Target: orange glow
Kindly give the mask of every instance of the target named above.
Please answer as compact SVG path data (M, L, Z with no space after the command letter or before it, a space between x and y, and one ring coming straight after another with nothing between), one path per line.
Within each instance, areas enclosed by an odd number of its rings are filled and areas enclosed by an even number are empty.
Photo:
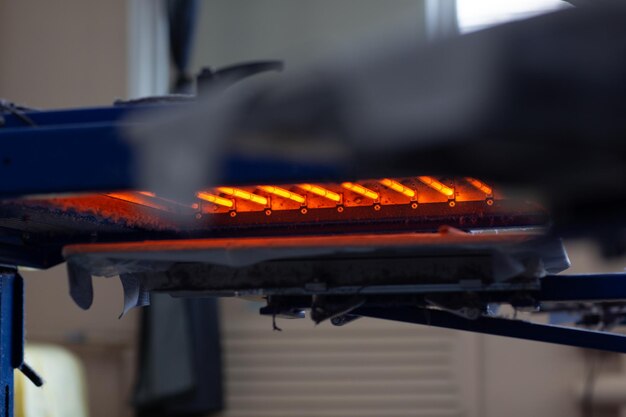
M492 195L493 189L490 187L484 183L474 178L470 177L465 177L465 180L471 184L473 186L487 195Z
M64 247L63 252L64 256L70 256L91 253L126 253L135 251L148 252L173 251L222 250L226 247L230 250L280 248L342 247L351 246L369 247L373 245L380 247L413 247L417 245L439 245L462 244L499 244L522 243L530 241L537 237L531 233L517 232L508 232L497 234L475 234L441 230L436 233L413 233L337 235L329 236L253 237L166 240L155 240L139 242L73 244Z
M372 190L363 186L349 182L345 182L340 185L345 188L351 191L376 201L379 199L379 194Z
M11 216L19 210L20 230L39 230L41 222L49 221L52 227L66 227L69 234L85 241L107 241L119 238L124 240L155 239L212 239L229 242L228 238L238 241L245 236L257 236L261 241L269 237L321 235L334 239L347 233L373 234L430 232L446 224L464 230L494 229L499 233L505 229L544 227L549 223L549 212L525 196L519 198L478 177L429 176L423 177L390 176L361 179L352 177L329 181L309 177L296 182L277 181L211 184L197 187L190 193L171 194L150 188L100 190L90 193L30 196L1 200L1 208ZM98 232L91 237L90 230Z
M454 190L442 183L432 177L426 176L421 176L417 178L425 184L451 199L454 195Z
M218 205L223 206L231 209L234 205L233 201L229 199L205 192L199 192L195 194L199 199Z
M254 194L241 189L230 187L218 187L217 190L222 193L230 195L234 197L239 198L253 202L261 205L266 206L269 200L265 197Z
M92 208L95 213L104 213L110 217L135 219L142 215L141 221L147 220L152 228L163 224L174 224L185 216L205 219L206 215L215 216L218 222L244 222L238 214L249 213L256 215L264 213L271 217L262 221L271 222L283 215L307 215L306 221L310 221L319 215L331 217L331 212L345 213L344 218L352 215L377 217L376 210L389 216L388 206L398 206L398 210L392 213L405 213L405 209L423 209L413 215L421 215L439 210L444 213L451 207L456 207L455 212L464 210L468 203L480 203L479 207L472 210L502 210L503 205L498 203L504 199L497 189L474 177L445 178L441 177L424 176L420 177L373 178L351 182L328 182L275 185L248 184L240 187L228 186L201 189L193 195L192 199L174 200L144 189L133 191L116 191L94 195L98 199L90 199L92 195L80 195L80 199L71 196L39 197L37 200L52 201L56 204L80 204L80 212L89 209L89 202L93 201ZM366 206L373 208L372 213L363 214L360 210ZM334 210L317 213L317 210Z
M410 198L414 198L416 194L415 191L403 185L398 182L387 178L380 180L381 184L389 188Z
M310 184L299 184L298 187L306 191L328 199L338 203L341 202L341 195L332 191L326 189L316 185Z
M261 190L271 194L303 204L305 203L305 197L299 194L294 193L285 189L279 187L266 185L261 185L257 187Z

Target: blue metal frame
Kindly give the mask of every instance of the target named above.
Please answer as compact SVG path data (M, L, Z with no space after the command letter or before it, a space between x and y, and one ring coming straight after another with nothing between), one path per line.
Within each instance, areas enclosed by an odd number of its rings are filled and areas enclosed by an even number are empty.
M157 105L126 105L98 108L24 113L37 125L31 127L12 115L5 115L5 126L0 128L0 197L9 197L30 194L43 194L77 192L91 192L136 189L138 185L135 179L136 157L134 149L124 135L124 129L131 115L155 109L166 110L182 104L161 104ZM305 180L329 180L347 174L335 166L297 164L277 159L248 158L235 155L225 155L220 182L231 184L242 184L256 182L289 182Z

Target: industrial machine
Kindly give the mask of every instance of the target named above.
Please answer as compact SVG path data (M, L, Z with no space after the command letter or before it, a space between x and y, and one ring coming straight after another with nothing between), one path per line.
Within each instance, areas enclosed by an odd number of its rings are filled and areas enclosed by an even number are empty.
M408 45L375 54L353 66L332 64L318 77L292 77L264 87L230 91L230 77L213 77L203 97L167 97L120 103L104 108L45 111L31 111L5 103L0 138L0 259L3 265L0 309L1 376L8 391L13 368L24 368L22 356L21 282L15 266L46 268L67 260L71 296L80 307L89 308L93 299L92 276L119 276L125 291L124 310L148 304L151 292L165 292L177 297L238 296L262 298L268 303L260 312L271 317L304 318L308 311L314 322L329 320L339 327L363 316L626 353L625 336L605 331L625 320L626 274L558 275L570 265L559 237L575 235L595 238L610 253L621 253L624 241L623 206L626 187L622 84L612 82L626 70L624 10L617 10L567 11L458 38L413 56ZM575 328L499 317L498 306L505 304L526 312L575 312ZM590 63L580 48L594 49L600 43L597 59ZM473 60L477 56L507 56L500 60ZM588 168L581 173L581 156L589 160ZM546 30L556 31L561 36L543 37ZM10 407L9 390L4 405Z

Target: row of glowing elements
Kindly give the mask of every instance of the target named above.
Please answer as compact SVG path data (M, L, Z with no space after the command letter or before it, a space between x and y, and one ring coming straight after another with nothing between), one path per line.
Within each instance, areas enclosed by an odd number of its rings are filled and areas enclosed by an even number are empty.
M201 200L212 204L230 209L235 209L235 199L245 200L266 207L269 203L269 198L261 195L235 187L217 187L216 191L227 197L206 191L196 192L196 197ZM295 192L273 185L261 185L256 188L270 195L289 200L304 206L306 202L306 195ZM310 193L328 200L337 204L342 204L343 195L316 184L303 183L295 185L306 193ZM450 199L454 198L456 190L432 177L426 176L419 176L417 180ZM375 191L360 184L349 182L342 182L341 187L377 203L380 199L380 194ZM387 188L414 200L417 196L416 191L397 181L389 178L385 178L377 181ZM156 198L156 194L145 191L141 191L136 193L110 193L109 196L138 204L146 205L143 197ZM471 177L464 177L465 181L483 193L488 197L492 197L493 193L492 188L483 182ZM197 209L197 203L192 206Z
M268 204L267 198L241 189L230 187L218 187L217 190L221 193L237 198L253 202L263 206ZM277 186L265 185L256 187L267 193L283 198L288 199L303 205L305 204L306 198L304 195L298 194ZM343 198L340 194L313 184L299 184L298 187L307 192L312 193L339 204ZM346 189L354 192L375 201L379 201L379 193L361 185L349 182L345 182L340 185ZM200 192L196 194L199 199L228 208L232 208L234 204L232 200L205 192Z
M224 194L256 203L265 206L269 203L267 198L241 189L230 187L217 187L218 191ZM268 185L257 186L257 188L267 193L305 205L306 196L276 186ZM337 203L341 203L342 195L318 185L305 183L297 185L300 189ZM377 192L359 184L348 182L342 182L342 187L369 199L375 202L379 200L380 196ZM454 197L454 189L444 184L432 177L422 176L417 178L423 183L449 198ZM418 195L414 190L392 179L384 178L378 182L386 187L413 199ZM205 192L198 192L197 197L205 201L231 209L234 205L232 200ZM471 177L466 177L465 180L473 186L488 196L492 196L492 189L484 183Z

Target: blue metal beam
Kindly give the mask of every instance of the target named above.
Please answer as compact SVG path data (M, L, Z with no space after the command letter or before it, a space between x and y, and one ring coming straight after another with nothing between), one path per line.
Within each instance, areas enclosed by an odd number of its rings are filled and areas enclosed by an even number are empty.
M134 159L130 144L122 139L119 125L105 123L57 127L44 127L5 129L0 129L0 197L39 193L72 192L107 189L112 190L129 188L134 185L132 170Z
M354 315L390 320L394 321L439 327L521 339L609 351L626 353L626 336L619 334L535 323L525 321L486 317L481 317L475 320L470 320L444 311L431 309L403 307L385 308L363 307L349 313Z
M135 189L140 186L136 179L137 159L134 148L124 135L131 114L157 108L166 109L180 104L168 105L131 106L25 113L36 123L36 127L28 126L14 116L6 115L6 124L0 130L0 198L34 194L46 194L76 192L94 192ZM325 181L339 178L345 174L344 170L334 165L293 163L276 158L260 158L256 156L224 155L221 168L222 176L218 181L224 184L245 184L265 182Z

